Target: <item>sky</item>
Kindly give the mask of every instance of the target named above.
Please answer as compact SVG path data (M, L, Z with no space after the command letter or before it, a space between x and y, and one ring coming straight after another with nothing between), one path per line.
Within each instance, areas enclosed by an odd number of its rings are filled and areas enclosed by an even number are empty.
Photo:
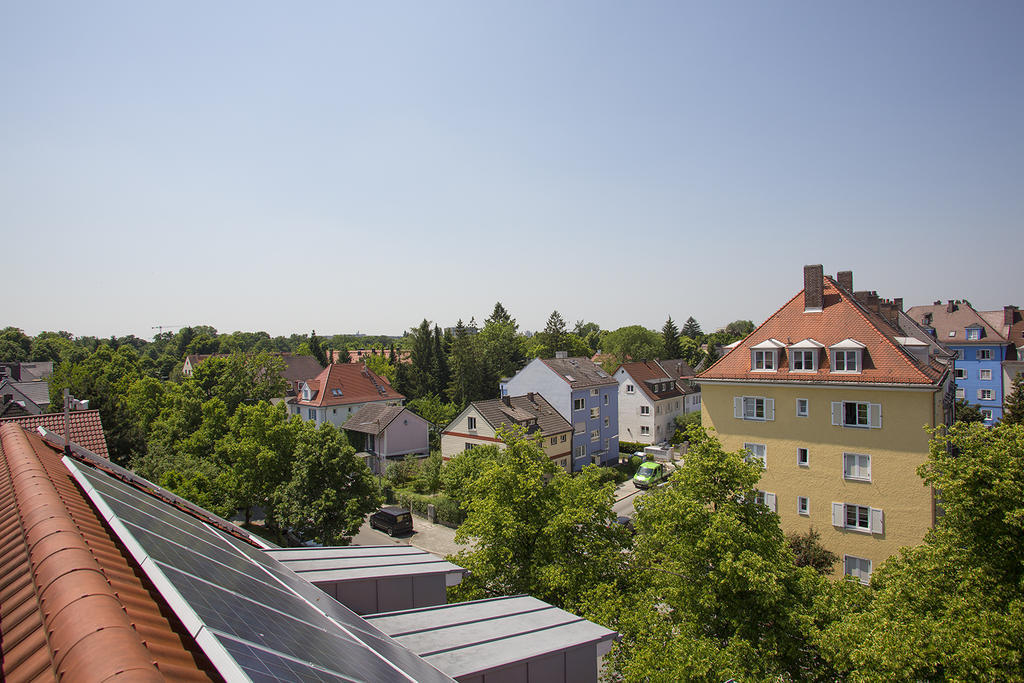
M659 330L666 318L697 318L707 332L739 318L761 322L802 288L802 265L822 263L826 273L853 270L855 288L904 299L906 306L964 298L981 310L1024 304L1024 2L642 2L567 1L455 2L0 2L0 238L5 276L0 325L87 335L152 337L158 327L210 324L222 331L399 334L425 318L444 326L486 318L499 300L527 331L542 328L551 310L610 329L635 323Z

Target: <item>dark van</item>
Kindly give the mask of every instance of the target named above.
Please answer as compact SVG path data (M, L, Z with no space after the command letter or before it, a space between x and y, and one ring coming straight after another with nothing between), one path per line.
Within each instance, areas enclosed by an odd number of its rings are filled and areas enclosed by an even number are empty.
M382 508L371 516L369 521L371 528L378 529L385 532L391 536L397 534L413 532L413 523L410 511L407 509L395 506L389 506Z

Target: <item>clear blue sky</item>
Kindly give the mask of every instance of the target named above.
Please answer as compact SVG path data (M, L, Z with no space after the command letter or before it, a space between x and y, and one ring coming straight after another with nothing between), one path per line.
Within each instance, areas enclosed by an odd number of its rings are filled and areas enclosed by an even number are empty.
M486 317L499 299L527 330L542 327L551 309L610 328L637 323L658 329L670 313L679 322L692 314L708 329L740 317L760 322L802 287L802 265L823 262L827 273L852 268L856 285L913 304L958 297L990 310L1024 299L1024 2L1008 2L351 2L298 3L4 2L0 3L0 225L5 278L0 324L96 335L152 335L151 325L211 324L223 331L399 333L425 317L445 325Z

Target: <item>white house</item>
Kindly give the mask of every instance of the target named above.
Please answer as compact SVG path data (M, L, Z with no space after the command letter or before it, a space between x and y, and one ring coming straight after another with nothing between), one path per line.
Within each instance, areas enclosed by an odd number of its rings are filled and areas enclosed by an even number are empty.
M680 359L665 361L648 361L627 363L620 366L613 375L619 385L619 427L621 440L650 444L659 443L670 440L676 430L675 417L700 410L700 387L690 382L695 373L686 362Z
M375 403L392 406L401 406L406 398L399 393L385 380L366 368L365 364L330 364L316 378L302 383L298 396L288 399L289 413L320 424L324 422L340 427L366 405Z

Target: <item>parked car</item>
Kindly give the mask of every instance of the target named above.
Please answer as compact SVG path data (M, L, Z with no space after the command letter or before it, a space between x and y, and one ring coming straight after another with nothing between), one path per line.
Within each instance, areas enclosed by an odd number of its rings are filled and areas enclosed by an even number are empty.
M371 528L378 529L385 532L390 536L402 533L408 533L413 531L413 524L411 512L405 508L394 506L388 506L382 508L372 515L369 521Z
M658 484L664 479L666 473L664 464L656 462L648 461L641 464L633 478L634 485L638 488L645 489Z

